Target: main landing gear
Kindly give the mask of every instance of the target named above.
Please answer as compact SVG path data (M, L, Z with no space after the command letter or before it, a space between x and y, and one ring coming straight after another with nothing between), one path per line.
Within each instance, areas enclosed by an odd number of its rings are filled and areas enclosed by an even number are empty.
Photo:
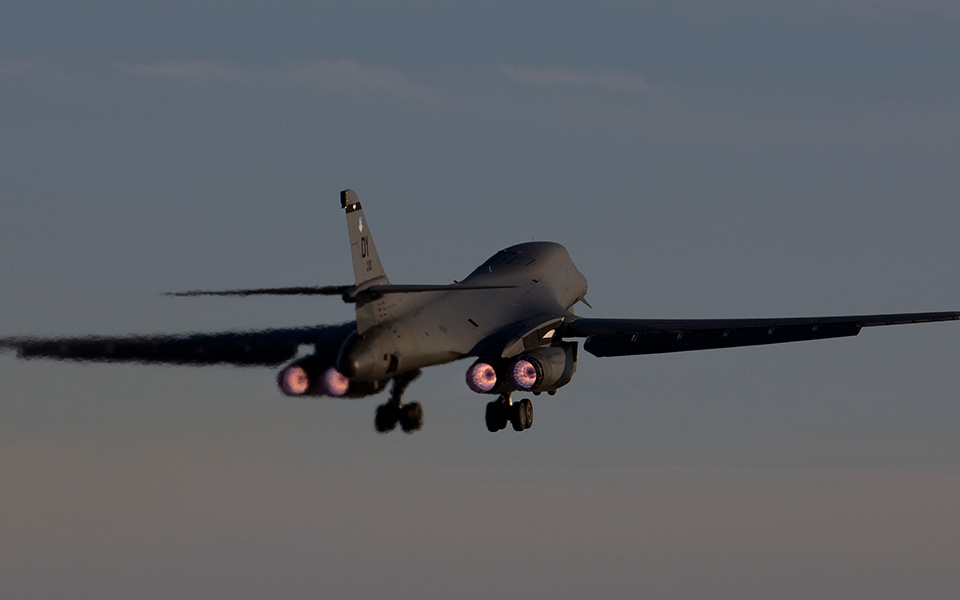
M375 427L378 432L383 433L393 430L399 422L401 429L408 434L421 429L423 422L423 413L422 406L416 402L405 404L401 402L402 395L409 384L421 374L421 370L417 370L404 373L394 378L392 382L391 396L387 403L378 406L375 416Z
M531 400L525 399L513 403L510 394L502 394L498 399L487 404L485 418L487 429L491 432L496 432L506 428L508 421L515 431L521 431L532 427L533 421L533 408Z

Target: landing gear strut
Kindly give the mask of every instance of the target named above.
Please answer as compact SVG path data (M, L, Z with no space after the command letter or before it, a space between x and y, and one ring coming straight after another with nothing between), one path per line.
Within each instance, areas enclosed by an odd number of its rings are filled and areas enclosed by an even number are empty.
M416 370L399 375L392 380L391 397L386 403L378 406L375 416L375 427L378 432L383 433L393 430L399 422L401 428L404 432L409 433L421 429L423 422L423 413L422 406L417 402L402 404L401 400L403 393L409 384L422 374L420 370Z
M510 394L502 394L498 399L487 404L485 418L487 429L491 432L496 432L506 428L508 421L516 432L531 428L533 421L533 406L531 400L525 399L516 402L512 401Z

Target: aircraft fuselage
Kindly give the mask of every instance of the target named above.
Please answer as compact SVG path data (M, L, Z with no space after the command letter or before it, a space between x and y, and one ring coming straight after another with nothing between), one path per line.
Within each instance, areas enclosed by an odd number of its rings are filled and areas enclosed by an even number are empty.
M343 344L336 365L338 370L353 381L375 381L420 368L450 362L464 357L490 354L499 357L513 334L550 319L568 316L573 305L584 297L587 291L587 280L576 267L563 245L550 242L530 242L510 247L497 253L472 272L462 283L495 286L511 286L507 289L429 292L410 296L395 295L375 300L377 313L383 315L383 321L362 334L354 334Z

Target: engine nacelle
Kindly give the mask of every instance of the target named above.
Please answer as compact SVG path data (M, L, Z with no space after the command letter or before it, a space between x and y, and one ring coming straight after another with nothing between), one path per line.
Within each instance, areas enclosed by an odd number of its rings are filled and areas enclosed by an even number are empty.
M577 344L573 342L566 342L556 346L538 348L522 353L508 368L508 376L513 389L536 392L556 390L570 381L576 369L577 351Z
M315 355L311 355L295 361L280 371L277 378L278 386L284 395L296 397L305 396L361 397L377 393L385 387L386 381L362 382L352 382L335 368L326 361Z
M341 397L348 393L350 386L350 381L332 366L319 374L311 373L303 364L295 363L283 369L278 375L278 384L283 394L289 396L322 396Z

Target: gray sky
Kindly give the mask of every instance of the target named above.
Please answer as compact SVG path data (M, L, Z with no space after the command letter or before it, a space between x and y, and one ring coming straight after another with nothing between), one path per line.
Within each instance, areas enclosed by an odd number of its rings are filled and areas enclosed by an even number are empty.
M362 198L386 269L394 282L443 283L464 276L496 249L531 239L563 242L590 282L591 316L656 317L794 316L959 309L960 7L946 1L733 2L453 3L429 2L20 2L6 2L0 34L0 335L210 331L344 321L352 310L331 299L170 299L162 290L346 283L352 274L338 192L352 186ZM465 362L428 370L407 394L425 405L425 428L414 436L373 432L373 410L382 398L348 401L284 399L276 392L274 371L61 364L0 358L0 596L13 598L392 597L953 598L960 583L959 329L951 323L864 331L857 339L600 361L584 353L575 380L552 398L538 398L535 429L490 435L482 424L485 401L464 385Z

